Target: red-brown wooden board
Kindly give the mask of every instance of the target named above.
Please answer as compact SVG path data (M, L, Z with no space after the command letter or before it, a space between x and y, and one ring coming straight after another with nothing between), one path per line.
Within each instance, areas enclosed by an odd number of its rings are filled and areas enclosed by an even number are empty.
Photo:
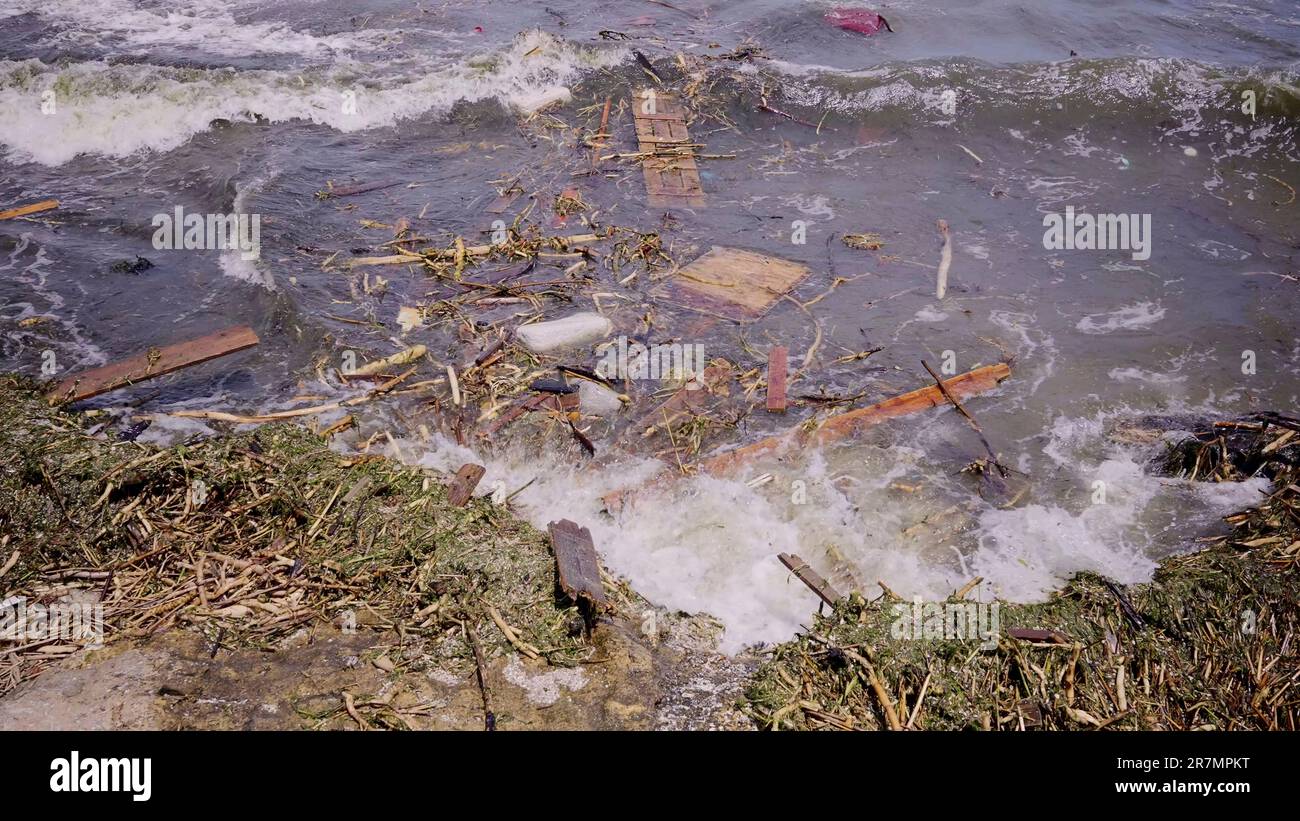
M260 340L252 329L246 326L238 326L185 342L152 349L124 361L89 370L65 379L46 395L52 403L78 401L196 364L255 346Z

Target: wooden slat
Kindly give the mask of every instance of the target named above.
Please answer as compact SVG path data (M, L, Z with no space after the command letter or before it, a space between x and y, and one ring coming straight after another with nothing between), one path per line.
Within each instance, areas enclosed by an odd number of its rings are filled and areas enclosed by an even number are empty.
M560 586L564 593L576 602L583 600L603 608L608 604L601 581L599 565L591 535L588 529L566 519L548 523L548 529L556 560Z
M2 211L0 211L0 220L5 220L28 215L54 209L59 207L59 201L54 199L50 199Z
M788 357L788 349L784 346L774 346L769 354L767 381L766 408L768 412L777 413L783 413L787 410L786 388Z
M126 360L87 371L65 379L46 395L51 403L78 401L255 346L261 341L249 326L238 326L185 342L154 349Z
M809 275L810 269L802 264L745 250L716 246L683 268L653 295L695 311L741 322L753 321L763 316L781 297Z
M942 393L932 385L867 407L842 413L829 418L811 434L806 434L802 426L742 447L736 448L697 462L699 470L716 476L725 476L734 473L745 464L761 456L778 453L792 446L817 446L854 436L866 429L889 419L925 410L946 403ZM1007 364L999 363L977 369L944 381L944 385L957 397L966 398L992 389L1011 375ZM609 493L602 497L607 509L613 511L621 508L626 497L639 489L632 487ZM682 474L665 472L653 481L658 484L670 481Z
M808 438L802 436L802 427L704 460L699 469L714 475L725 475L746 462L764 454L777 452L790 444L821 445L855 436L866 429L887 420L942 405L947 401L937 387L932 385L869 406L839 414L828 419ZM976 395L991 389L1011 375L1007 364L999 363L971 371L943 381L949 392L960 398Z
M833 606L844 597L831 585L831 584L813 570L796 554L781 553L777 556L787 568L826 603Z
M454 507L464 507L473 496L473 492L485 473L485 467L474 463L467 463L458 470L448 492L448 500L450 505Z
M646 159L642 164L649 204L653 206L703 206L706 202L695 159L687 152L680 156L674 154ZM684 121L684 111L675 98L669 94L656 92L654 115L642 112L646 91L636 97L633 108L634 124L641 152L653 152L689 142L689 134Z

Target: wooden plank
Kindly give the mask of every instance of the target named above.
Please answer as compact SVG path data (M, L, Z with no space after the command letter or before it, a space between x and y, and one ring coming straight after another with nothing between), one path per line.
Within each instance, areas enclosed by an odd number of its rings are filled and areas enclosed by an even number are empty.
M672 426L681 415L697 411L706 397L717 395L718 390L730 380L733 370L732 364L723 359L716 359L706 366L704 373L700 375L693 390L685 386L677 390L671 397L658 407L641 418L633 429L642 431L642 436L651 435L651 429L666 424Z
M59 201L54 199L46 200L2 211L0 211L0 220L15 218L54 209L59 207Z
M321 198L325 199L346 197L374 191L382 190L404 184L404 180L382 181L340 187L328 188L320 193Z
M653 206L683 206L698 207L707 204L692 150L684 147L690 140L684 119L685 112L673 94L645 90L636 95L633 106L634 126L641 151L660 155L643 160L642 165L649 203ZM654 114L647 113L643 110L648 93L654 93Z
M827 604L833 606L844 597L832 585L814 571L796 554L780 553L777 558L801 581L815 593Z
M947 402L937 386L932 385L862 408L839 414L828 419L809 436L804 437L802 427L705 459L699 469L714 475L725 475L744 463L762 455L779 451L793 444L817 446L852 437L884 421L939 406ZM945 388L954 395L963 398L988 391L1011 375L1007 364L999 363L976 369L944 381Z
M762 317L778 300L810 274L810 268L799 263L740 249L714 246L711 250L678 271L669 281L651 294L656 297L695 311L740 322L753 321Z
M473 492L485 473L485 467L474 463L467 463L459 468L448 491L448 501L454 507L464 507L473 496Z
M500 214L505 212L523 193L522 189L515 188L498 197L485 209L486 213L495 214Z
M767 411L771 413L783 413L787 410L786 389L788 358L788 349L784 346L774 346L769 353L767 381L766 406Z
M601 581L599 564L589 529L566 519L547 524L556 560L559 581L562 591L576 602L584 601L603 608L608 605Z
M942 393L933 385L867 407L842 413L829 418L811 434L805 433L802 425L786 432L705 459L697 463L698 470L717 476L726 476L756 458L770 454L776 454L793 446L816 446L855 436L864 430L889 419L925 410L946 403ZM944 385L956 396L964 398L990 390L1011 375L1007 364L999 363L977 369L944 381ZM638 489L631 487L602 496L607 510L614 511L622 507L624 499ZM662 483L678 477L679 473L665 472L651 482Z
M46 395L51 403L79 401L119 388L255 346L261 341L249 326L238 326L188 341L150 350L124 361L89 370L65 379Z

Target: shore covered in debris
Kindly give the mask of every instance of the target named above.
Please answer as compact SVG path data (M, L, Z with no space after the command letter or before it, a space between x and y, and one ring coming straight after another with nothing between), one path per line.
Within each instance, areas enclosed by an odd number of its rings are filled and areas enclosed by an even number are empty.
M457 478L331 447L319 433L289 422L163 448L106 437L93 419L51 408L30 382L8 376L0 382L0 516L3 522L0 598L45 605L101 604L105 646L75 637L4 641L0 678L0 724L12 726L265 727L492 728L1055 729L1294 729L1300 698L1295 642L1300 481L1292 420L1224 423L1169 450L1165 470L1188 478L1226 480L1266 474L1275 490L1257 507L1227 519L1234 529L1197 552L1165 560L1152 582L1123 588L1097 575L1082 574L1044 605L998 604L996 632L971 640L896 633L901 614L911 621L913 604L887 593L874 601L846 595L793 641L729 658L715 651L718 626L704 614L667 613L599 569L601 607L593 611L565 591L548 538L487 497L455 499Z
M1295 730L1300 716L1300 655L1296 651L1300 604L1295 594L1300 572L1300 449L1296 447L1297 420L1261 413L1262 421L1219 421L1168 447L1159 467L1165 475L1210 481L1233 481L1264 474L1274 489L1259 505L1225 518L1233 529L1230 535L1202 538L1203 549L1164 560L1152 581L1123 588L1095 573L1082 573L1043 605L997 604L998 633L985 640L953 640L951 613L965 611L964 625L976 619L960 590L936 613L888 593L870 603L855 595L815 619L809 632L776 648L747 691L746 711L763 728L778 729L1188 730ZM898 640L900 621L906 629L925 630L925 640Z

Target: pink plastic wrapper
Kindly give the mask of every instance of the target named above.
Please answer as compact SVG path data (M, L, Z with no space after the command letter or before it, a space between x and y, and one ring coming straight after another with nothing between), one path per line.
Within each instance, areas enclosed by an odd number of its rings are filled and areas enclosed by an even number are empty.
M876 12L863 8L836 8L827 13L824 18L828 22L837 27L866 35L877 33L882 28L892 32L892 29L884 18Z

